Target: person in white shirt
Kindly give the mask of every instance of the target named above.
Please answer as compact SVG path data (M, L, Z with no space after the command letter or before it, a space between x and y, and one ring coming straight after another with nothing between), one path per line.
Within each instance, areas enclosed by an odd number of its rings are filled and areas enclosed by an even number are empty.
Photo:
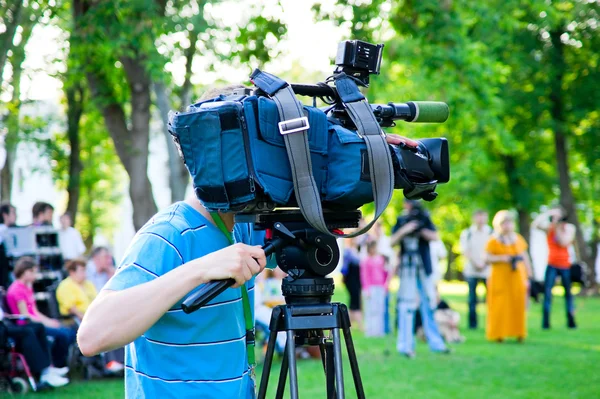
M468 300L469 308L469 329L476 329L478 324L476 309L477 303L477 295L476 291L477 287L480 282L486 285L486 281L489 275L489 265L485 261L485 251L486 245L492 234L492 230L488 224L488 212L481 210L477 210L473 215L473 224L462 232L460 238L461 250L466 259L464 271L464 275L469 287L469 296Z
M61 228L59 231L59 244L62 254L64 262L65 261L82 257L86 249L79 231L72 227L72 218L69 212L65 212L60 218Z
M432 279L435 285L437 286L441 280L442 276L441 265L441 260L448 258L448 253L444 243L441 239L429 241L430 248L432 268Z

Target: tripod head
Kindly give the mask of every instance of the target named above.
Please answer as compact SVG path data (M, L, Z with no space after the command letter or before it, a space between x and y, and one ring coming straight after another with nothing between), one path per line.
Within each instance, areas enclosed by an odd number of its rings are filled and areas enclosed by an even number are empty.
M279 267L289 275L282 281L282 292L287 304L310 303L329 303L334 291L333 279L325 277L337 268L340 257L340 251L335 238L324 234L311 227L305 220L299 211L278 211L261 214L236 214L236 222L253 223L255 230L266 230L266 241L265 252L272 244L277 243L274 253ZM361 215L359 211L325 213L325 220L330 229L357 227Z

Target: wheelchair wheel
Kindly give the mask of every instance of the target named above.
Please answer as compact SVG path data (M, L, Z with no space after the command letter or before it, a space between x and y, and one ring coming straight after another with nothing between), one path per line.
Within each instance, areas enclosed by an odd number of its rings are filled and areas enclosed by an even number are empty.
M19 377L15 377L11 379L10 384L8 389L9 393L14 394L23 394L27 393L29 389L29 385L27 381L24 379Z

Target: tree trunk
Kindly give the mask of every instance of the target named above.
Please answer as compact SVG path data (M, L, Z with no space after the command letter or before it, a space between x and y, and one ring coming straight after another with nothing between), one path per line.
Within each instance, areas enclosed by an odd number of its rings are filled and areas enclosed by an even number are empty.
M175 202L184 199L189 179L189 174L167 129L168 119L168 113L170 109L169 102L169 97L166 86L161 82L154 83L154 89L156 97L156 101L164 127L163 131L167 144L169 172L169 184L171 192L171 202Z
M559 177L560 197L560 204L568 214L569 222L575 225L576 229L576 248L579 258L587 265L588 269L593 268L595 259L592 258L592 254L586 244L581 227L577 212L575 199L571 186L571 178L569 172L568 149L566 123L566 114L564 105L562 88L564 75L566 68L566 62L564 58L564 45L560 37L564 30L554 30L550 34L552 44L551 51L551 62L554 72L552 79L550 95L551 111L551 115L554 123L553 129L556 157L557 168Z
M508 189L510 193L512 201L518 214L518 220L517 220L520 233L527 242L529 242L530 234L530 218L529 211L520 203L516 194L518 191L526 189L515 174L517 169L515 156L509 155L503 155L501 157L504 167L504 171L507 177L508 183Z
M69 164L69 177L67 189L68 195L67 211L71 214L73 224L75 224L77 215L80 192L80 187L81 173L83 169L80 156L80 149L79 126L84 106L84 90L79 83L66 88L67 106L67 133L70 145Z
M529 212L521 208L517 208L518 218L519 230L524 239L529 243L530 238L531 220Z
M13 173L14 159L14 150L10 150L7 143L6 146L6 159L5 164L0 174L1 184L0 188L1 192L0 199L3 202L10 202L12 194Z
M10 11L11 16L10 20L4 19L5 31L0 34L0 92L4 68L8 58L8 52L13 48L13 42L16 30L20 22L20 17L22 12L23 4L23 0L18 0L13 3L12 7L5 11L5 15L8 15L8 11Z
M125 72L130 94L131 116L129 129L123 105L116 100L113 87L98 65L89 65L87 76L93 97L99 100L106 127L114 143L116 151L130 179L129 192L133 207L133 224L137 231L156 213L157 209L147 171L148 167L150 119L150 80L148 72L144 68L144 57L135 48L131 48L127 56L120 59ZM74 0L73 5L75 28L75 33L79 33L81 20L90 9L94 3L84 0ZM89 59L94 59L94 47L88 47L88 52Z
M9 105L9 112L5 122L7 129L5 140L5 147L7 155L5 164L1 174L1 195L2 201L6 201L10 202L12 195L12 189L14 166L19 139L20 125L20 114L21 102L20 97L21 91L20 86L20 82L22 74L22 64L25 59L25 46L31 34L33 27L32 23L23 24L22 39L20 44L12 49L13 54L10 59L12 70L12 77L11 86L13 87L12 96Z
M167 141L169 170L169 182L171 193L171 202L175 202L184 199L187 186L189 182L189 174L183 162L167 129L168 119L168 113L170 109L169 93L163 82L155 82L154 87L158 109L165 128L163 130ZM188 32L190 45L184 52L184 56L186 61L184 81L179 94L179 109L182 110L192 103L192 85L191 81L193 61L199 34L206 26L201 10L197 23L194 23L194 28Z
M453 245L444 243L445 246L448 254L447 261L447 269L445 273L443 278L447 281L451 281L453 277L453 271L455 263L456 258L456 254L452 251L452 246Z
M130 144L131 148L129 152L130 162L128 173L130 177L130 197L134 205L133 218L136 230L140 229L158 210L154 200L151 184L147 174L148 166L150 127L150 115L151 97L150 93L151 83L149 75L140 61L141 57L138 53L138 58L123 57L121 61L127 76L131 98L131 115Z

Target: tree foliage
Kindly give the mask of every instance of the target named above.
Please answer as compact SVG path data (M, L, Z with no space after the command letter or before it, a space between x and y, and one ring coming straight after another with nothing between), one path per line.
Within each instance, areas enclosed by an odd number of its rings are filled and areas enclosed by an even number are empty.
M478 207L493 212L502 208L512 208L518 212L521 231L528 236L530 218L542 205L557 201L568 207L568 194L572 188L581 212L572 212L573 221L580 215L587 221L600 218L596 207L589 199L600 195L593 172L598 166L598 93L599 23L597 2L577 1L507 1L473 2L465 0L443 0L397 1L379 0L374 2L337 1L333 8L315 7L318 16L337 19L340 24L347 24L351 38L385 43L382 75L375 77L369 90L370 100L374 102L417 100L441 100L450 104L451 118L443 125L423 127L400 125L394 131L411 137L444 136L449 139L451 151L452 181L439 189L440 196L431 206L434 218L440 225L444 241L451 247L456 247L459 233L469 222L469 215ZM562 139L567 163L560 161L557 138ZM401 212L400 196L395 196L396 201L390 212ZM562 108L557 117L557 105Z

